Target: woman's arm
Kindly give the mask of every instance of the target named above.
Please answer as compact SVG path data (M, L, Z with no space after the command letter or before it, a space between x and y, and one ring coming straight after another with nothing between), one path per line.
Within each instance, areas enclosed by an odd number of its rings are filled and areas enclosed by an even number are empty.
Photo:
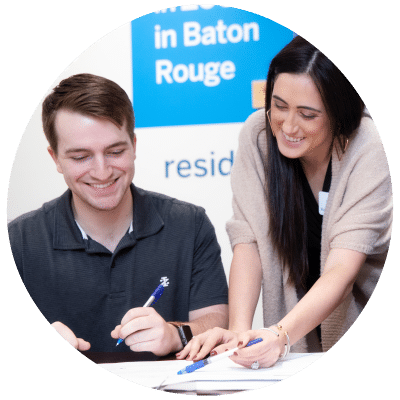
M293 309L279 323L289 334L292 345L317 326L329 316L344 300L351 292L355 281L360 270L366 259L366 255L357 251L346 249L332 249L328 256L324 272L321 276L309 291Z
M238 332L244 332L250 330L252 326L252 322L256 306L258 301L261 288L262 272L261 264L257 246L254 242L247 244L237 244L234 248L229 280L229 330L217 328L211 329L199 335L196 335L182 351L177 354L177 359L196 360L203 359L213 348L216 353L224 352L227 349L236 347L238 342L236 339Z
M229 330L238 332L242 331L251 330L254 314L260 294L262 277L262 271L260 257L256 243L249 244L237 244L234 248L233 257L230 270L229 279Z
M326 264L325 271L313 286L299 302L278 324L288 333L291 346L325 320L344 300L351 292L358 273L365 261L366 255L357 251L346 249L331 249ZM286 341L285 335L280 334L279 338L270 332L259 330L257 331L249 331L240 335L238 339L244 343L239 347L244 347L249 341L259 337L263 337L263 342L239 351L237 356L232 357L232 360L248 368L252 362L258 360L261 367L267 367L274 364L283 352ZM276 327L269 327L276 331Z

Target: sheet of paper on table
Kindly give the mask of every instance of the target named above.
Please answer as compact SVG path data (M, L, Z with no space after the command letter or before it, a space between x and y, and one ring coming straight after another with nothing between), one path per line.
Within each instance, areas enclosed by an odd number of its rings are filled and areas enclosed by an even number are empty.
M302 370L321 357L324 353L291 353L285 359L276 363L273 367L256 370L247 369L233 362L228 358L207 366L189 374L177 375L178 371L193 363L186 361L132 362L109 364L99 364L105 369L125 379L147 387L156 388L163 382L163 389L170 390L241 390L258 389L291 376Z

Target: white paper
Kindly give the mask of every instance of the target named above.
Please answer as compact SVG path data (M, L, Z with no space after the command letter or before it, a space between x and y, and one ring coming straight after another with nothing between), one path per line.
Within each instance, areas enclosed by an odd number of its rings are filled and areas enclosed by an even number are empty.
M193 363L191 362L178 360L170 361L148 362L134 362L110 364L99 364L104 368L117 375L138 384L149 387L156 388L162 383L167 389L188 390L208 389L211 390L238 390L255 389L265 386L270 383L284 379L302 370L320 357L324 353L304 353L300 354L291 353L286 359L279 361L273 366L269 368L263 368L256 370L245 368L235 363L228 358L207 366L189 374L177 375L178 371Z

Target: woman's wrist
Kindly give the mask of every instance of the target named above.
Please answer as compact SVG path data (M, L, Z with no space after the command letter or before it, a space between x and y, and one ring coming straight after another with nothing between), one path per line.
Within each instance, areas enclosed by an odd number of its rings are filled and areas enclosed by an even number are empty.
M281 351L280 357L281 359L286 357L289 354L290 350L290 338L287 330L285 330L283 326L281 324L277 324L273 326L270 328L274 328L278 331L280 339L280 342L283 343L283 347L281 347L282 353Z
M229 326L228 330L238 333L247 331L252 330L252 327L242 323L231 323L233 324L229 324Z
M266 330L276 335L279 345L280 350L279 357L281 359L285 358L289 353L290 351L290 339L288 334L287 331L283 330L283 328L281 325L277 324L278 325L273 325L268 328L261 328L262 330Z

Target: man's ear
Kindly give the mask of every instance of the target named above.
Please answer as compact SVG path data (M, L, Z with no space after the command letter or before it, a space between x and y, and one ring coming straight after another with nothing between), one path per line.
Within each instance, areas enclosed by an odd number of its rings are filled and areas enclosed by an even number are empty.
M57 171L62 174L63 174L63 172L57 156L53 149L52 149L49 145L47 149L49 153L56 165Z
M136 160L136 134L134 134L133 144L134 154L134 160Z

